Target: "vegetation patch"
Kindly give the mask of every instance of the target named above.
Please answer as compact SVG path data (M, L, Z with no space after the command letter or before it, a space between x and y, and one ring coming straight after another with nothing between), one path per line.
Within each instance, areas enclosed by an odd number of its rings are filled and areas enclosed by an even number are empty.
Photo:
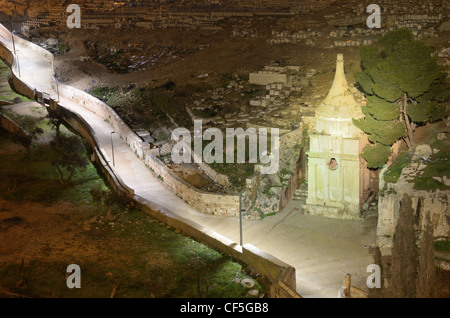
M446 185L442 182L442 177L450 178L450 167L449 163L450 143L446 140L436 140L431 144L431 148L435 150L426 166L422 174L414 179L414 189L421 190L431 191L442 190L449 190L450 187Z
M387 170L384 176L384 180L389 183L396 183L398 180L402 172L403 168L405 168L411 161L411 155L409 151L405 151L401 153L400 153L389 168Z
M57 202L59 200L66 200L76 203L88 202L89 189L97 182L102 179L98 175L95 167L91 163L84 169L75 172L69 185L65 187L61 185L59 171L50 163L56 159L57 154L53 148L49 145L43 145L31 149L29 154L24 151L13 153L0 153L0 178L2 181L0 184L0 190L3 198L17 202L29 201L49 204ZM60 168L64 174L69 173L64 168ZM86 151L83 147L82 155L86 156Z
M18 99L22 101L29 101L31 100L26 97L20 95L12 90L9 84L9 80L11 76L11 72L9 67L1 60L0 61L0 100L4 100L6 101L13 102Z
M446 240L441 240L437 241L434 241L434 249L439 252L445 252L450 253L450 241Z
M418 190L433 191L440 190L442 191L450 189L450 187L447 186L438 180L435 179L431 177L427 177L419 176L414 178L414 189Z
M185 107L189 99L190 94L196 89L192 86L178 87L172 82L158 87L138 87L131 86L127 88L109 87L101 87L93 88L89 93L105 102L116 110L120 116L134 128L142 128L150 131L159 127L172 127L176 125L180 127L185 127L189 129L192 125L192 121Z
M115 223L113 227L103 222L95 222L96 227L83 231L79 235L89 237L89 242L95 246L107 248L108 254L99 252L98 261L88 258L66 255L59 260L51 262L44 258L34 259L26 263L0 264L0 284L12 292L29 297L72 297L91 298L102 297L137 298L160 297L173 298L177 297L196 298L252 298L247 289L241 285L233 282L234 278L250 278L244 273L242 265L196 241L177 233L139 210L133 209L127 210L116 206L113 210L113 217L109 221ZM66 285L66 266L73 263L81 267L81 289L69 289ZM79 215L79 220L104 220L105 214L100 208L95 214L88 212ZM264 288L257 280L255 288L263 292ZM47 250L52 251L51 245Z

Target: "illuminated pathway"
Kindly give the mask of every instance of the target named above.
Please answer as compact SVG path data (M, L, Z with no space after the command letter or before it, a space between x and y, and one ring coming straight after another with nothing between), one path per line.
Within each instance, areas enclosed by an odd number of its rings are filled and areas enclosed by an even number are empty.
M375 234L373 229L369 231L362 222L329 219L301 214L301 203L293 201L280 213L262 220L244 220L244 244L249 243L291 265L296 268L297 290L303 297L336 297L345 273L352 273L352 285L365 289L366 269L372 262L368 249L363 245L375 243ZM122 180L139 195L162 206L171 211L206 227L234 241L239 243L239 220L235 217L229 217L206 215L195 210L178 197L153 174L135 154L133 150L121 139L115 135L114 140L115 167ZM16 50L19 57L21 80L33 88L50 94L53 98L57 99L57 94L52 87L52 71L51 63L46 57L16 42ZM107 154L111 154L111 133L114 129L108 122L64 96L60 96L60 104L83 117L95 132ZM0 41L12 52L11 34L0 25Z

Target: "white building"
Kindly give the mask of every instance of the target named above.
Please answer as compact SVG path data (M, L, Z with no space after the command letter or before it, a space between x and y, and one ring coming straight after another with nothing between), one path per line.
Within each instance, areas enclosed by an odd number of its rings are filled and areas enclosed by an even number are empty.
M347 219L358 219L360 214L360 208L365 197L369 186L370 173L367 169L364 162L360 157L361 150L365 145L365 136L361 130L353 125L352 118L358 118L363 116L361 108L350 91L345 76L343 55L338 53L337 57L335 78L328 94L321 104L317 107L315 117L315 129L310 135L310 148L308 154L308 195L304 209L305 213Z

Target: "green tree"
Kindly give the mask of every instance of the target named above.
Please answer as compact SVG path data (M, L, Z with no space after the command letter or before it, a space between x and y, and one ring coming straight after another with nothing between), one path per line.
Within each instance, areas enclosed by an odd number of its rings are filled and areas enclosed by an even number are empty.
M119 197L116 193L115 191L112 191L108 189L102 189L101 185L98 185L90 189L90 193L92 197L95 202L102 203L107 206L108 210L107 218L111 218L110 217L111 210L113 205L117 203L121 204L121 201Z
M43 129L39 127L36 127L32 129L28 137L24 139L24 144L27 150L28 155L30 152L30 150L33 140L38 139L38 135L45 133Z
M70 183L72 177L76 170L80 168L84 168L88 165L88 161L86 156L84 147L81 141L78 137L74 135L70 136L60 135L59 138L52 141L51 145L55 153L55 157L51 162L57 169L60 175L60 180L62 184L67 185ZM64 176L63 169L65 169L69 174L66 179Z
M353 120L354 124L366 133L371 143L364 149L362 156L368 163L368 168L380 168L388 161L392 145L399 140L404 140L409 148L415 147L414 132L417 125L438 120L446 116L447 112L445 102L449 95L448 85L445 81L446 74L435 58L431 56L432 49L423 43L414 39L411 31L402 29L390 32L380 38L377 46L361 47L361 60L362 72L355 73L355 78L360 88L367 95L367 105L361 109L366 117Z
M59 139L60 135L61 135L60 130L61 124L63 124L63 115L60 109L61 108L51 109L49 107L48 111L50 116L48 123L52 128L53 129L55 129L56 133L56 139Z

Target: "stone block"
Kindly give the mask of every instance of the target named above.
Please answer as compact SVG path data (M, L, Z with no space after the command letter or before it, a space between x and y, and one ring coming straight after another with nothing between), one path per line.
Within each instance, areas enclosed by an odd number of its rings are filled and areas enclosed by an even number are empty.
M413 161L416 160L424 159L428 159L430 158L432 154L432 150L430 146L431 145L424 144L416 146L412 159Z

